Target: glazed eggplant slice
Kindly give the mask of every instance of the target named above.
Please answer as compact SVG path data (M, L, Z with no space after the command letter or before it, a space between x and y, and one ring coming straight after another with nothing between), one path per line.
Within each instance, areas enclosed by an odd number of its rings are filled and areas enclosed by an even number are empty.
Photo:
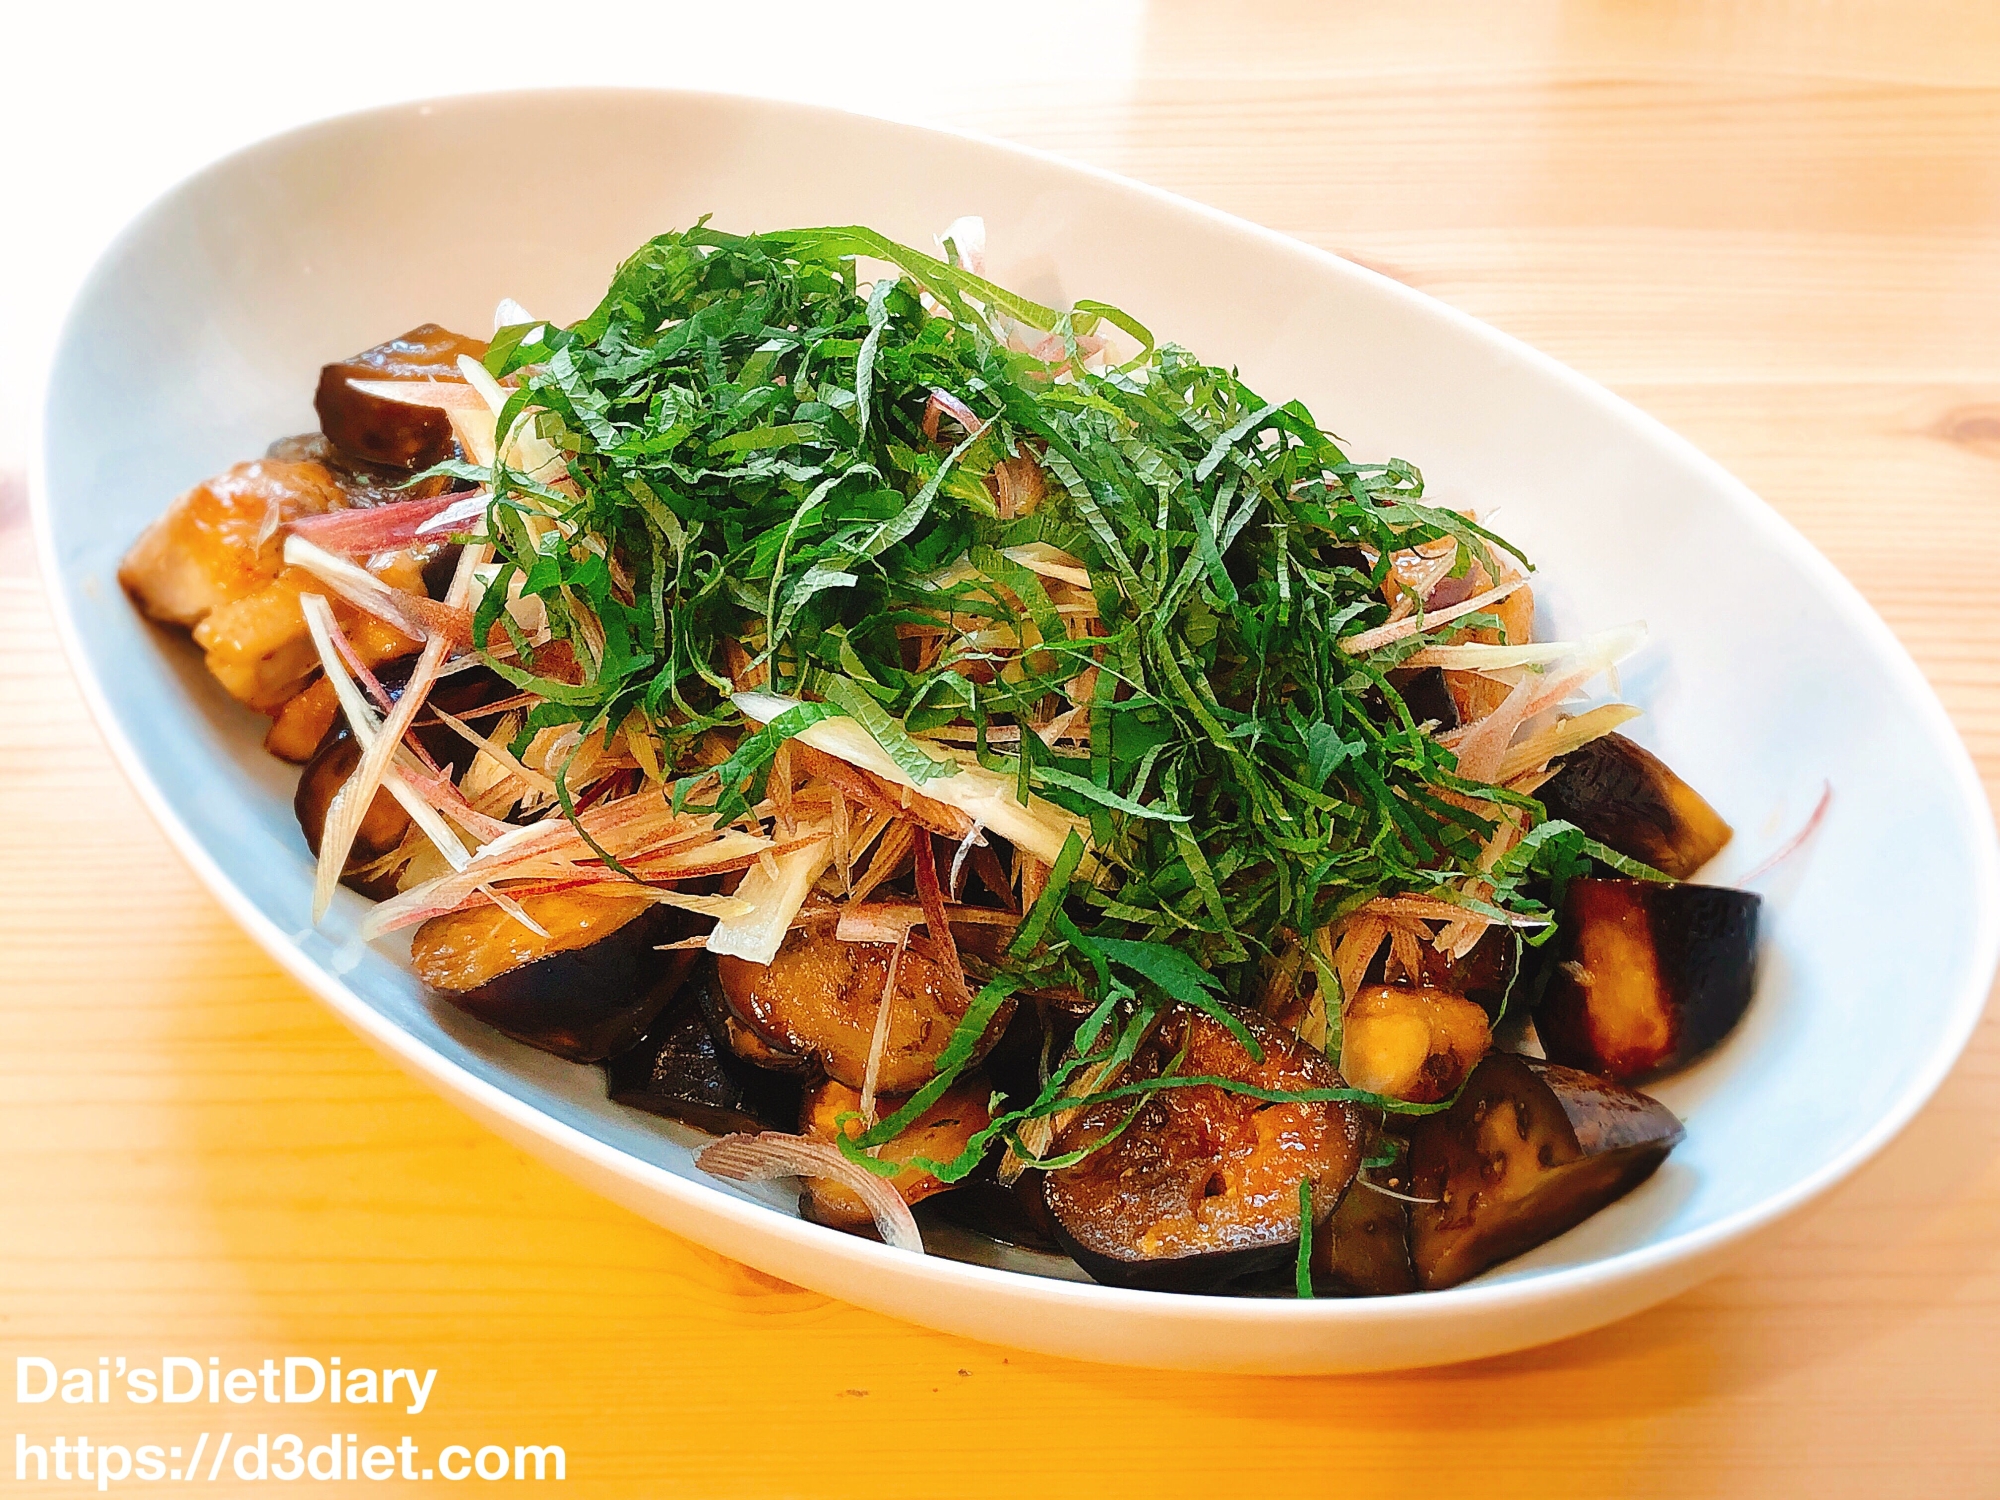
M294 810L310 853L317 858L327 816L335 795L351 776L359 762L360 751L343 720L339 720L302 769L294 797ZM383 900L397 893L397 872L367 870L398 847L410 827L409 816L388 791L378 791L356 832L341 882L373 900Z
M689 935L687 914L603 885L523 896L518 903L549 935L542 937L496 906L482 906L433 918L418 928L411 947L417 977L448 1001L512 1038L574 1061L598 1062L631 1046L671 998L693 963L694 950L660 952L659 946Z
M1329 1223L1315 1230L1311 1266L1315 1293L1323 1295L1354 1296L1400 1295L1418 1290L1409 1245L1409 1208L1406 1198L1375 1190L1368 1182L1380 1183L1395 1192L1407 1193L1407 1143L1383 1134L1376 1144L1390 1146L1397 1152L1395 1162L1359 1175L1342 1198Z
M768 966L727 955L717 959L720 996L747 1038L732 1030L732 1046L768 1052L777 1058L814 1059L829 1077L855 1090L863 1084L877 1010L887 981L894 945L844 942L824 931L794 930ZM901 956L887 1042L877 1081L882 1093L910 1093L928 1081L966 1006L940 965L919 953L914 944ZM987 1033L982 1053L1004 1032L1014 1009L1003 1004Z
M713 983L712 965L701 963L636 1044L603 1063L611 1101L672 1118L715 1134L791 1129L801 1110L798 1080L748 1065L715 1037L696 990Z
M772 1046L762 1035L739 1020L727 1005L718 975L711 983L697 987L695 996L713 1035L736 1058L758 1069L795 1078L821 1075L813 1054L784 1051Z
M1310 1179L1316 1220L1331 1213L1356 1170L1363 1131L1360 1111L1345 1103L1267 1102L1208 1084L1152 1092L1120 1134L1078 1162L1045 1175L1045 1194L1062 1245L1094 1279L1109 1285L1197 1292L1278 1264L1298 1252L1301 1179ZM1224 1025L1202 1013L1180 1007L1169 1011L1122 1076L1125 1083L1162 1076L1178 1057L1181 1075L1222 1077L1274 1090L1338 1088L1339 1075L1323 1055L1262 1016L1241 1018L1264 1055L1258 1061ZM1085 1109L1056 1139L1057 1153L1092 1147L1124 1124L1133 1102L1119 1099Z
M1760 896L1723 887L1613 879L1578 879L1568 882L1559 914L1555 959L1535 1024L1549 1058L1626 1083L1686 1064L1718 1044L1740 1020L1753 994Z
M429 467L452 454L454 442L447 414L434 408L393 401L356 391L350 381L442 381L462 384L464 378L456 363L461 354L482 359L487 344L427 322L398 337L323 368L314 403L323 433L344 453L363 462L413 471Z
M1576 1226L1650 1176L1685 1133L1680 1121L1659 1101L1603 1079L1540 1060L1496 1052L1481 1062L1451 1110L1415 1120L1410 1137L1411 1194L1425 1201L1411 1207L1411 1253L1418 1284L1425 1291L1455 1286Z
M1733 831L1714 809L1659 759L1634 742L1616 733L1600 737L1564 758L1561 768L1537 793L1551 817L1573 823L1591 837L1678 880L1687 879L1729 842Z
M992 1086L977 1072L963 1076L909 1127L879 1150L883 1159L906 1164L920 1158L944 1163L960 1155L974 1135L991 1123L987 1105ZM854 1232L873 1233L873 1216L850 1188L825 1178L807 1179L800 1200L801 1215L816 1222ZM829 1078L807 1093L800 1110L799 1133L811 1139L833 1141L840 1130L840 1116L859 1113L861 1098L859 1092ZM888 1180L910 1205L948 1190L950 1186L919 1166L908 1165ZM878 1100L879 1113L885 1118L903 1103L900 1098L884 1097ZM847 1134L860 1134L859 1118L848 1121Z
M1437 989L1377 984L1364 986L1342 1016L1341 1074L1355 1087L1412 1103L1430 1103L1449 1097L1492 1045L1486 1010L1465 998Z

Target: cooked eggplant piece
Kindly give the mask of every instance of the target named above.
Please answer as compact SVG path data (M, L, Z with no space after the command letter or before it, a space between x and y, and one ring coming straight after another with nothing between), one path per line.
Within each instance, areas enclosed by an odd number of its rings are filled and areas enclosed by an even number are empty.
M412 943L413 964L420 979L450 1002L512 1038L574 1061L596 1062L631 1047L673 995L695 959L694 950L658 951L659 946L688 935L688 915L612 887L596 886L520 897L519 904L549 935L544 938L496 906L482 906L433 918L418 928Z
M1409 1247L1409 1206L1406 1199L1373 1189L1368 1182L1380 1183L1395 1192L1407 1193L1407 1143L1390 1136L1377 1136L1377 1144L1393 1146L1397 1159L1390 1165L1359 1173L1341 1200L1329 1223L1315 1230L1311 1266L1315 1293L1323 1295L1356 1296L1400 1295L1418 1290Z
M961 1182L953 1191L937 1198L929 1210L943 1220L1005 1244L1048 1253L1063 1253L1044 1194L1041 1172L1027 1171L1010 1186L1000 1183L990 1160L973 1176Z
M1062 1253L1042 1191L1041 1173L1025 1169L1009 1183L998 1180L998 1152L951 1194L938 1200L935 1212L944 1219L1000 1242L1045 1252ZM1040 1094L1046 1070L1061 1066L1080 1020L1053 999L1028 999L1017 1006L1013 1018L982 1064L985 1074L1010 1105L1025 1105Z
M1760 896L1724 887L1614 879L1574 879L1567 884L1559 914L1555 960L1536 1019L1536 1030L1550 1059L1626 1083L1684 1065L1719 1043L1739 1021L1753 994Z
M904 1164L920 1158L944 1163L960 1155L974 1135L991 1123L987 1105L992 1086L977 1072L964 1075L907 1129L880 1149L880 1158ZM829 1179L813 1178L806 1180L800 1203L801 1215L818 1223L855 1232L873 1233L873 1216L850 1188ZM859 1114L861 1099L859 1092L829 1078L807 1093L800 1112L799 1133L812 1139L835 1141L842 1114ZM888 1180L906 1202L912 1205L951 1187L929 1172L911 1164ZM885 1118L903 1103L900 1098L878 1098L878 1110ZM847 1135L860 1135L860 1119L848 1122Z
M761 1070L798 1078L808 1075L819 1076L820 1070L811 1052L795 1053L776 1049L758 1033L738 1019L728 1007L719 979L699 987L695 995L712 1033L733 1056Z
M798 1081L746 1064L715 1037L696 991L713 983L712 964L698 962L693 973L636 1044L603 1063L611 1101L677 1119L715 1134L791 1129L800 1112L800 1090Z
M465 769L474 753L466 741L428 710L431 703L456 716L462 716L513 691L499 676L482 666L441 679L434 685L412 731L437 764ZM304 766L294 795L294 809L310 852L317 856L331 800L359 764L360 750L343 715L338 717ZM396 872L358 873L398 847L409 827L409 817L387 791L377 791L355 840L342 882L373 899L385 899L396 892ZM389 664L375 674L392 701L400 701L413 662L406 658Z
M424 591L431 598L442 600L446 598L458 567L463 548L461 544L445 543L430 551L423 562L421 575Z
M1047 1173L1044 1192L1062 1245L1094 1279L1109 1285L1198 1292L1280 1263L1298 1252L1301 1179L1310 1179L1316 1220L1331 1213L1357 1167L1363 1130L1360 1111L1341 1103L1273 1103L1203 1084L1150 1093L1122 1133L1075 1164ZM1274 1023L1253 1015L1241 1018L1264 1055L1259 1062L1218 1020L1182 1006L1168 1012L1122 1076L1127 1083L1160 1076L1177 1057L1181 1074L1218 1076L1278 1091L1339 1087L1339 1077L1325 1056ZM1112 1101L1086 1109L1059 1135L1055 1149L1063 1154L1090 1147L1121 1127L1132 1102Z
M1418 1283L1425 1291L1454 1286L1571 1229L1648 1178L1685 1134L1682 1123L1659 1101L1603 1079L1540 1060L1495 1053L1483 1060L1450 1110L1415 1120L1410 1137L1411 1196L1427 1200L1411 1208L1411 1252Z
M333 727L301 771L294 798L294 810L312 856L318 857L325 821L336 793L349 779L360 761L360 751L342 718ZM367 871L399 846L410 826L409 816L386 789L376 794L356 833L341 882L373 900L383 900L397 893L397 871Z
M814 1058L830 1078L857 1090L863 1084L877 1011L887 980L893 945L843 942L828 932L794 931L767 967L728 955L717 959L719 990L732 1018L756 1040L755 1047L783 1058ZM877 1083L882 1093L910 1093L928 1081L966 1006L940 965L919 953L913 943L898 963L896 993ZM1008 1003L996 1014L981 1053L1004 1032L1014 1008ZM730 1032L731 1044L743 1050L736 1031Z
M1537 793L1551 817L1571 822L1592 838L1629 857L1641 861L1680 881L1689 878L1729 842L1733 831L1717 812L1659 759L1634 742L1616 733L1599 737L1564 758L1561 768Z
M377 792L356 833L340 882L372 900L384 900L397 893L397 871L369 869L399 846L410 826L410 817L387 790ZM340 722L304 766L294 795L294 810L311 854L317 858L332 799L358 766L361 751Z
M451 455L454 438L445 412L364 394L350 384L351 380L440 381L464 383L457 362L460 355L483 358L487 344L427 322L398 337L323 368L314 403L323 433L347 455L365 462L413 471L426 468Z
M996 1088L1017 1105L1031 1101L1041 1090L1044 1067L1053 1068L1062 1062L1079 1019L1048 1000L1028 1000L1018 1005L1009 1023L981 1064Z
M1449 1097L1490 1047L1491 1037L1486 1011L1469 1000L1441 990L1377 984L1364 986L1342 1016L1341 1074L1355 1087L1414 1103L1430 1103Z

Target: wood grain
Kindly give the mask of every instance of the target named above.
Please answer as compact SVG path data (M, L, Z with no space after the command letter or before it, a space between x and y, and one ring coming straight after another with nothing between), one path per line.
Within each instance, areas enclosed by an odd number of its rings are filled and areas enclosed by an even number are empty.
M2000 1027L1989 1019L1935 1103L1876 1163L1705 1288L1615 1328L1534 1353L1446 1371L1363 1380L1216 1379L1100 1369L965 1344L763 1279L610 1207L503 1145L368 1052L245 940L168 850L100 749L57 648L27 550L18 477L0 489L0 1169L0 1350L94 1366L98 1356L343 1354L348 1362L440 1367L438 1394L421 1417L354 1408L341 1421L368 1441L561 1442L570 1454L569 1492L590 1495L906 1495L1368 1493L1957 1495L2000 1494ZM974 82L931 116L1058 150L1159 183L1350 255L1510 329L1618 389L1720 458L1795 522L1863 590L1917 657L1970 743L1991 796L2000 779L2000 16L1990 6L1753 0L1706 4L1154 6L1124 75ZM95 1441L173 1441L199 1421L126 1405L63 1411ZM16 1408L21 1429L61 1426Z

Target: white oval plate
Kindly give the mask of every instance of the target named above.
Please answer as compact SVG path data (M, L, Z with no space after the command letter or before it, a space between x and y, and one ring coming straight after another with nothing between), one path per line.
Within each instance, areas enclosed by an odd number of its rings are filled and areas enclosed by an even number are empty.
M683 93L568 92L462 98L341 118L265 142L203 171L147 210L105 254L71 309L49 380L34 498L45 566L75 666L106 737L162 826L224 904L272 954L374 1044L523 1147L644 1215L769 1273L869 1307L974 1337L1091 1359L1234 1372L1360 1371L1475 1358L1565 1337L1660 1301L1715 1270L1725 1253L1852 1171L1906 1124L1968 1040L1993 976L2000 908L1993 827L1966 752L1909 658L1850 586L1783 521L1708 458L1605 390L1467 316L1335 257L1163 193L1020 149L811 108ZM1814 842L1767 885L1767 945L1756 1004L1725 1047L1657 1090L1688 1121L1688 1139L1652 1181L1584 1226L1466 1287L1421 1297L1308 1303L1135 1293L899 1252L798 1221L781 1189L737 1190L693 1169L690 1135L606 1102L600 1073L519 1047L423 997L398 954L354 942L363 900L344 891L321 930L308 923L311 868L289 807L295 773L260 751L261 721L223 698L187 642L145 625L113 581L120 553L183 487L314 423L310 399L319 365L426 319L483 332L501 295L565 321L591 308L615 265L648 236L708 212L734 230L862 222L919 246L962 212L985 215L996 277L1047 302L1103 297L1274 395L1301 397L1365 459L1401 454L1423 467L1435 498L1475 503L1538 561L1545 627L1576 631L1643 617L1653 632L1625 687L1649 712L1639 731L1740 829L1713 878L1743 872L1833 786L1832 812Z

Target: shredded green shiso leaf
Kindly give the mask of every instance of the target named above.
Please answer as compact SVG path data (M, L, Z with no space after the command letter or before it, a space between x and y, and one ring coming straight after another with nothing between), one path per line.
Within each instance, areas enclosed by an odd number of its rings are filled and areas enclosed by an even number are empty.
M976 728L980 763L1089 821L1091 852L1109 872L1084 880L1074 836L999 969L986 979L931 1084L844 1150L865 1164L963 1072L990 1018L1017 991L1073 987L1096 1007L1038 1100L1009 1100L967 1154L931 1169L954 1181L997 1139L1080 1101L1064 1091L1087 1066L1130 1057L1155 1014L1176 1001L1226 1020L1254 1001L1262 959L1382 895L1427 894L1490 917L1550 915L1529 885L1578 873L1599 850L1528 797L1456 776L1454 755L1417 722L1388 676L1422 638L1352 655L1340 642L1385 622L1388 554L1448 536L1494 577L1504 542L1456 512L1424 504L1422 476L1407 462L1357 463L1298 401L1272 401L1105 304L1058 312L861 227L730 235L704 222L651 240L619 268L600 306L573 327L536 323L501 330L486 359L491 374L518 378L500 429L522 416L562 454L579 495L542 488L502 466L458 471L493 485L488 524L501 574L485 592L474 633L519 629L502 607L511 589L539 600L583 671L579 684L488 657L490 665L542 697L521 733L569 723L608 735L640 713L679 769L675 801L736 818L756 803L782 739L829 712L861 719L913 775L939 774L911 737L953 723ZM1070 638L1038 577L1001 551L1038 541L1087 565L1102 633ZM1024 625L1043 637L1031 652L954 646L926 671L907 670L897 625ZM810 708L760 730L731 705L731 643ZM1483 877L1493 894L1476 900L1459 891L1495 824L1466 803L1517 809L1527 835ZM1026 453L1041 467L1045 493L1033 513L1004 518L987 481L997 465ZM1044 720L1087 686L1088 755L1060 753L1024 727ZM1113 327L1138 351L1112 367L1087 366L1078 343ZM1264 1095L1230 1080L1163 1077L1091 1094L1083 1103L1202 1083ZM716 730L736 737L718 786L695 751ZM568 522L570 538L526 524L530 508ZM1311 1094L1424 1111L1349 1089ZM1338 981L1308 944L1326 992Z
M1299 1244L1295 1260L1295 1296L1304 1301L1314 1298L1311 1270L1314 1238L1312 1180L1309 1176L1301 1176L1299 1187L1301 1229Z

